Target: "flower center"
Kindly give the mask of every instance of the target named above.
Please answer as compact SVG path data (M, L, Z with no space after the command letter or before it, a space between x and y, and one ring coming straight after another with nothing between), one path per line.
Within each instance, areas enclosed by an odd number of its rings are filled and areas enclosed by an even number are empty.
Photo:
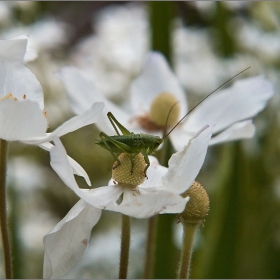
M146 163L144 159L144 156L140 153L134 156L130 154L126 153L122 153L118 158L119 162L116 161L113 166L112 175L113 180L114 180L120 184L124 184L130 186L128 187L134 188L139 185L143 183L146 177L144 171L145 171Z
M167 92L162 92L154 99L151 105L149 114L142 116L137 117L138 124L146 130L151 131L163 129L167 126L168 127L174 126L178 122L180 111L180 107L176 98L171 93Z

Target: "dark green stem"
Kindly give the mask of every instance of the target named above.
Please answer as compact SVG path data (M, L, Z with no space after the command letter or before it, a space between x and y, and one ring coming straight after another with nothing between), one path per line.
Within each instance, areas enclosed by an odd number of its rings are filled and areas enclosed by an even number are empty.
M130 217L125 215L122 215L122 228L121 243L120 262L119 275L119 279L127 279L128 263L129 258L130 240L130 233L131 235L130 226Z
M192 249L195 236L199 224L195 223L183 223L183 238L181 254L179 269L178 275L178 279L188 279L189 277L190 266L192 253Z
M154 261L155 249L156 228L157 222L157 216L153 216L155 217L151 217L148 221L148 236L147 240L146 257L145 267L144 274L144 279L151 279L153 276Z
M5 274L7 279L13 279L12 270L12 269L11 246L10 244L8 226L7 211L7 203L6 198L7 200L6 189L6 169L7 153L8 145L7 141L1 139L0 142L0 220L2 240L3 246L4 256L5 270Z

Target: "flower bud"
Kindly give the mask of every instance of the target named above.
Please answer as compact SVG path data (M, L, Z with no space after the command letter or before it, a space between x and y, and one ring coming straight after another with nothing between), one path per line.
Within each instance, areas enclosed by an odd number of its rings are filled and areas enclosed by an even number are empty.
M199 182L195 181L192 185L187 191L182 194L183 198L189 196L190 198L189 202L188 202L184 211L178 215L179 219L182 223L196 223L200 224L204 222L204 218L208 213L210 209L209 204L210 206L210 201L207 193L205 189Z
M130 154L126 153L122 153L118 158L120 162L120 164L116 161L113 166L112 175L112 179L120 184L124 184L133 187L137 186L143 183L146 177L144 172L146 167L146 163L144 159L144 156L140 153L134 156ZM132 165L133 162L133 167Z

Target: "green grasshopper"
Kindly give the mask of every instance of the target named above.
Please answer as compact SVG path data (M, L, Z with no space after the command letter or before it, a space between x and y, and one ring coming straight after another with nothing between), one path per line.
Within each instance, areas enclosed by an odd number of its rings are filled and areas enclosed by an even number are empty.
M141 153L143 154L146 165L144 173L147 178L146 172L150 165L148 155L154 154L155 152L163 141L184 119L201 103L212 94L220 88L238 75L250 68L250 67L242 71L228 80L213 91L204 98L185 115L181 118L173 128L166 134L164 133L162 138L155 136L143 133L135 134L127 129L117 121L117 120L111 112L108 112L107 116L117 134L116 136L109 136L103 132L100 133L100 139L97 140L96 144L109 151L117 162L117 165L114 166L114 169L121 164L118 157L121 153L127 153L131 155L131 175L133 172L134 162L134 158L137 154ZM166 124L170 113L172 109L177 103L175 103L171 108L167 117ZM120 131L122 134L121 136Z
M121 153L127 153L131 155L131 165L132 163L131 171L131 175L133 172L134 162L134 158L137 154L141 153L143 154L146 165L144 172L145 176L147 170L150 165L148 155L153 154L157 150L159 146L163 141L165 137L161 138L158 136L154 136L147 134L142 133L138 134L135 134L126 129L123 125L120 124L111 112L107 112L107 116L115 130L117 134L116 136L109 136L103 132L100 133L100 140L97 140L96 144L109 151L118 163L114 168L120 165L118 157ZM121 136L117 128L118 127L122 134Z

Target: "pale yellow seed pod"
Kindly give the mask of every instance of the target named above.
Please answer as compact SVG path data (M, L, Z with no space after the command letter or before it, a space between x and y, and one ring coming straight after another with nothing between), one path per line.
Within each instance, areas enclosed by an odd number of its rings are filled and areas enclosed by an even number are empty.
M143 183L146 178L144 172L146 167L146 163L144 159L144 156L140 153L133 157L130 154L126 153L122 153L118 158L120 162L120 165L118 165L118 161L114 162L112 173L112 179L120 184L131 186L132 188L139 185ZM134 163L132 169L132 159Z
M195 181L192 185L187 191L182 194L183 198L188 196L191 198L188 202L184 211L178 215L179 219L182 223L197 223L202 224L204 220L210 209L210 202L209 197L205 189L199 182Z
M171 94L167 92L163 92L156 97L151 104L149 116L151 121L160 127L164 127L166 124L167 117L168 117L168 121L167 123L167 127L173 126L178 122L180 111L180 107L178 103L178 100ZM169 118L168 116L169 112L170 112ZM173 108L171 107L174 106Z

